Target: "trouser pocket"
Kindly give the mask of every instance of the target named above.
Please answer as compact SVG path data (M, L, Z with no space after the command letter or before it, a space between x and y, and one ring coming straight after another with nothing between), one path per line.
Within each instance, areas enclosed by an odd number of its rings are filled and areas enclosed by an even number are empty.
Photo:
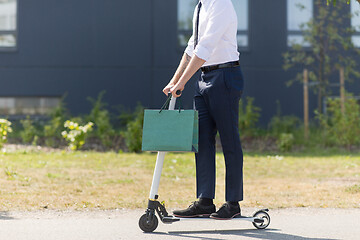
M244 84L243 75L240 67L233 67L235 68L230 68L224 69L224 81L226 86L228 90L234 92L234 91L241 95L244 87Z

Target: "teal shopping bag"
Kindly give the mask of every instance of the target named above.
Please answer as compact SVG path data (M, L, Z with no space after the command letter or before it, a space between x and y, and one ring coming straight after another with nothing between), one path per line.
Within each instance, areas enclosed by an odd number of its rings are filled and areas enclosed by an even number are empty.
M142 142L142 151L163 151L198 152L198 112L194 110L153 110L145 110L144 114L144 118Z

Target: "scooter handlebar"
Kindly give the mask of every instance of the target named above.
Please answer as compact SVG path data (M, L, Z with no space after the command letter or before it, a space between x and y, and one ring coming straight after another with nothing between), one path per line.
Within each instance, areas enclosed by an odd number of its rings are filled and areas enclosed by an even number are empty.
M177 93L175 94L180 96L182 93L182 91L181 90L177 90L176 92Z
M182 92L181 90L177 90L176 93L176 95L181 96ZM172 94L170 91L168 94Z

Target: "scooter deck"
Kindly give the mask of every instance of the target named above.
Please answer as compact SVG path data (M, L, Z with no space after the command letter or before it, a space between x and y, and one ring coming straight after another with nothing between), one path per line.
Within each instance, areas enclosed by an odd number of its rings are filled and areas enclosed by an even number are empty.
M213 220L220 221L224 221L241 220L246 221L259 223L263 223L265 221L261 218L245 216L237 216L231 219L222 220L210 218L211 217L189 217L179 218L181 217L167 216L169 217L164 217L163 220L164 223L169 223L177 221L215 221Z

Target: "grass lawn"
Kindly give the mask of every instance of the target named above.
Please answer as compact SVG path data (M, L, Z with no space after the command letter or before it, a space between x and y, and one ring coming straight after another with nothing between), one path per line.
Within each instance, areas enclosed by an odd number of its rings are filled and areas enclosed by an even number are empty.
M19 151L0 154L0 211L13 210L32 210L45 208L52 209L81 209L146 208L156 158L156 154L126 154L87 152L71 152L59 151L50 153L44 152ZM298 154L294 155L276 156L249 154L244 157L244 185L245 199L241 205L247 207L267 207L272 208L307 207L360 208L360 154L352 155L328 155L312 157ZM193 154L175 154L171 153L166 156L159 192L160 200L164 200L170 208L185 207L195 199L195 167ZM221 204L224 200L224 161L222 155L218 153L216 203Z

